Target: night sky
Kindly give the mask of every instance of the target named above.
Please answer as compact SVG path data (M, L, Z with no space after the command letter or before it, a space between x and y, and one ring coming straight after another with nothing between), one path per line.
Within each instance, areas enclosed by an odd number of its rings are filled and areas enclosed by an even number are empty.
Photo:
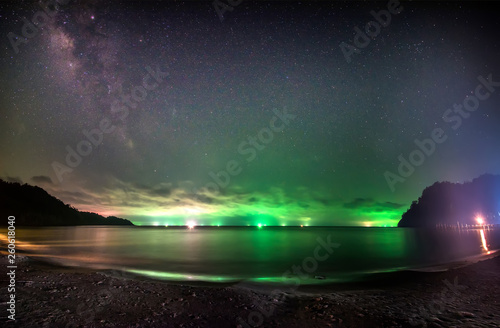
M220 18L212 2L60 1L69 3L46 9L53 17L47 20L38 2L0 2L1 55L0 62L0 178L37 185L78 209L126 218L137 224L182 225L189 221L206 225L331 225L394 226L413 200L417 199L424 188L438 181L464 182L485 173L500 173L500 50L498 10L492 1L479 6L477 2L413 3L389 4L385 2L240 2ZM368 25L372 38L355 37L380 10L386 10L391 16L379 16L382 25ZM25 22L39 20L37 31ZM398 171L401 158L406 164Z

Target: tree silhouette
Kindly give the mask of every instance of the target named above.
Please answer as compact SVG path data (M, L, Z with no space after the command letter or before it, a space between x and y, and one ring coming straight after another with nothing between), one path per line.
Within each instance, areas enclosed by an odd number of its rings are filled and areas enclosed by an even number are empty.
M487 174L463 184L446 182L437 182L423 191L422 195L417 201L413 201L409 209L403 214L402 218L398 224L399 227L433 227L438 224L453 225L477 224L476 217L481 216L488 224L495 224L500 223L500 176Z
M0 214L2 218L0 225L7 225L7 221L8 216L16 216L15 226L62 226L85 225L133 225L130 221L123 219L111 216L107 218L95 213L85 212L81 212L69 205L65 204L60 200L50 195L43 189L39 187L26 184L12 183L7 182L0 179L0 197L2 205L0 209Z

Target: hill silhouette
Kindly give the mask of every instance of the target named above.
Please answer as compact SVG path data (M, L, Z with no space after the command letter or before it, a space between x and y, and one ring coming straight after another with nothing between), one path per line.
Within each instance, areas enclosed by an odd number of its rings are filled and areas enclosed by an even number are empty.
M26 184L12 183L4 181L0 179L0 197L2 205L0 209L0 214L2 218L0 225L7 225L7 216L15 216L15 226L63 226L86 225L133 225L130 221L112 216L108 217L104 217L96 213L86 212L81 212L69 205L65 204L60 200L49 194L43 189L39 187Z
M487 174L479 177L469 182L463 183L437 182L424 190L421 197L412 203L410 208L403 215L397 227L433 227L437 224L456 225L458 221L462 225L466 224L471 225L477 224L476 218L480 216L489 224L496 224L500 223L500 176Z

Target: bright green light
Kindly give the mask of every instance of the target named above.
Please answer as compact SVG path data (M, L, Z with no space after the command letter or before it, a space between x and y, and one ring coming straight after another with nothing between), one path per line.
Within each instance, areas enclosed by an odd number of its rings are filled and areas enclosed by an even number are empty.
M258 223L258 227L261 228L262 226L262 224L260 223Z
M145 270L139 270L131 269L126 271L131 273L140 275L156 279L170 280L183 281L197 281L220 282L232 282L237 281L240 279L229 277L223 276L201 275L197 275L174 273L164 272Z
M248 204L209 205L205 204L199 206L195 204L178 206L172 209L144 210L145 213L134 213L142 218L133 224L138 225L154 225L174 227L179 226L187 226L186 221L193 220L197 225L213 226L240 225L257 227L260 222L260 227L267 227L267 221L270 226L280 226L284 227L295 226L311 227L317 225L347 225L370 227L396 226L406 208L399 208L395 209L382 207L375 205L367 205L359 208L347 209L335 203L329 204L319 203L313 199L306 199L307 207L290 202L285 206L276 206L275 199L262 197L262 199ZM334 221L329 219L335 217Z

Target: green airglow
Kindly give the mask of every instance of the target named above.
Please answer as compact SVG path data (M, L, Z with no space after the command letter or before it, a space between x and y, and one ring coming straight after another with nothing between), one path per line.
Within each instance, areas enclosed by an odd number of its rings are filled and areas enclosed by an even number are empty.
M176 205L166 210L141 209L132 214L131 221L138 225L179 226L185 226L186 222L193 221L198 225L215 226L258 226L262 227L271 226L338 226L383 227L395 227L408 207L402 205L398 208L392 208L392 204L386 205L377 203L357 206L347 206L340 202L318 202L314 200L305 200L301 203L292 201L261 198L251 203L242 202L238 203L206 204L190 204ZM117 216L130 217L130 213L122 214L117 212Z

